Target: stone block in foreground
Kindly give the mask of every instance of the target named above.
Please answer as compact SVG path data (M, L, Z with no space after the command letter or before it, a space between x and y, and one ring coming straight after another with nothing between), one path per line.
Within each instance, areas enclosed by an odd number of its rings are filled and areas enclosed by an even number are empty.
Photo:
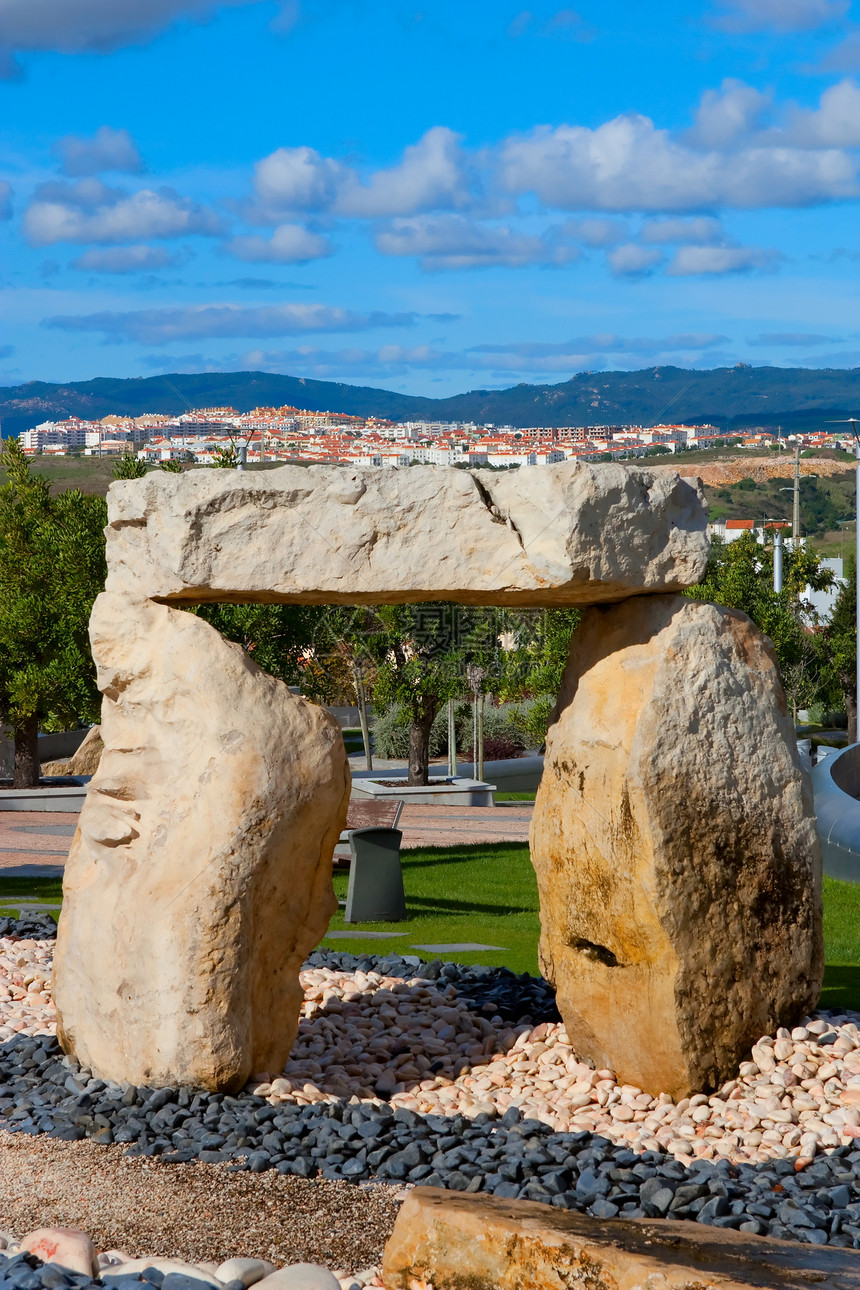
M736 1072L738 1061L756 1039L797 1021L818 1003L822 979L821 860L809 780L801 765L771 645L744 614L676 596L654 596L587 611L573 641L547 749L531 830L531 850L541 896L541 970L556 985L559 1008L575 1052L647 1092L678 1097L717 1086Z
M100 1077L137 1084L237 1089L255 1072L281 1071L296 1035L302 996L298 969L325 932L336 903L332 886L332 851L345 821L351 777L337 721L255 666L240 646L227 642L205 621L179 609L102 594L95 603L90 630L103 700L101 729L105 749L90 785L67 863L55 961L55 994L60 1044Z
M528 1201L509 1201L420 1187L411 1191L400 1210L382 1259L385 1290L407 1290L428 1281L435 1290L570 1290L579 1287L596 1290L766 1290L860 1290L860 1252L801 1244L679 1221L603 1221Z
M613 601L641 593L681 589L700 580L707 560L706 514L698 481L630 466L573 462L500 474L445 468L403 469L287 466L259 473L203 469L174 474L156 471L139 480L115 482L108 492L107 591L178 602L249 601L327 603L382 603L443 599L470 604L545 606Z

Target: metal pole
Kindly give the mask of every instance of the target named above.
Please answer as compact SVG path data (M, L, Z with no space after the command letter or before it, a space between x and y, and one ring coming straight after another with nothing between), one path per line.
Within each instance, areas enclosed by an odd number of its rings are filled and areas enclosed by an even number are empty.
M484 695L481 693L476 696L476 714L477 722L476 726L477 760L477 766L475 777L478 781L483 781L484 775L483 721L484 711Z
M800 441L798 437L795 446L794 481L792 537L793 550L797 550L800 540Z
M247 459L247 445L244 444L239 446L239 459L236 466L236 470L243 471L246 469Z
M456 722L455 717L455 702L453 698L448 700L448 775L455 778L458 774L457 755Z
M774 591L779 594L783 589L783 538L781 532L776 531L774 541Z

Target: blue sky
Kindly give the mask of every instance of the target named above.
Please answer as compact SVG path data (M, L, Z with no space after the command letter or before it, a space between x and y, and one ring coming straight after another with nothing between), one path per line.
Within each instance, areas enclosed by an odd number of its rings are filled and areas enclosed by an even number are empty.
M860 322L856 286L860 258L860 0L579 0L574 9L536 0L423 0L0 0L0 383L254 368L437 395L532 381L556 383L581 370L756 363L860 367Z

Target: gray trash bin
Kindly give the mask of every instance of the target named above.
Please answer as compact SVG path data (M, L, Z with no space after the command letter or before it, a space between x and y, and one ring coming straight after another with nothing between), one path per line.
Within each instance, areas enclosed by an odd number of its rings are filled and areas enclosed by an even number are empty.
M346 923L400 921L406 918L406 907L400 858L401 830L389 828L367 828L350 831L352 855L345 912Z

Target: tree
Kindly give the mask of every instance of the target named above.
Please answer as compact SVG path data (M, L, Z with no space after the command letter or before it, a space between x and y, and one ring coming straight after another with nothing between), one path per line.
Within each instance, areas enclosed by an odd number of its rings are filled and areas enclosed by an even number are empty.
M501 628L507 646L501 654L501 672L498 689L501 699L512 700L549 695L557 698L570 651L571 639L582 617L582 611L575 607L539 610L506 610Z
M75 489L52 496L48 482L33 471L17 440L4 441L0 464L6 480L0 487L0 721L13 727L15 746L14 787L29 787L39 782L38 733L40 725L64 726L82 719L96 720L100 700L87 633L88 622L94 598L103 587L106 573L103 530L108 518L103 498L85 496Z
M497 673L499 669L498 616L491 610L439 602L380 606L370 612L373 617L363 633L363 647L374 669L373 696L378 705L400 704L410 718L408 785L419 786L428 784L430 732L435 717L448 699L460 697L466 686L466 670L469 663Z
M112 473L114 480L120 480L143 478L148 472L147 463L130 453L125 453L115 463Z
M857 645L856 622L857 601L856 596L856 562L853 553L845 561L845 580L838 593L831 618L823 633L828 663L828 675L832 685L831 693L839 696L844 704L848 719L848 737L851 744L858 741L858 700L856 678L856 657Z
M818 629L813 606L805 598L806 589L823 590L833 585L833 573L822 568L816 555L806 546L785 549L783 590L778 593L773 590L773 544L771 538L760 544L750 531L730 543L714 538L704 579L701 583L686 590L684 595L745 612L770 639L774 647L784 687L794 712L817 701L827 683L822 633Z
M231 439L229 448L220 446L214 450L209 468L217 468L234 469L240 464L240 454L235 442Z
M317 623L325 607L284 604L240 604L215 603L197 606L195 612L213 626L227 639L241 644L256 664L287 684L297 685L304 682L304 661L308 650L312 648Z

